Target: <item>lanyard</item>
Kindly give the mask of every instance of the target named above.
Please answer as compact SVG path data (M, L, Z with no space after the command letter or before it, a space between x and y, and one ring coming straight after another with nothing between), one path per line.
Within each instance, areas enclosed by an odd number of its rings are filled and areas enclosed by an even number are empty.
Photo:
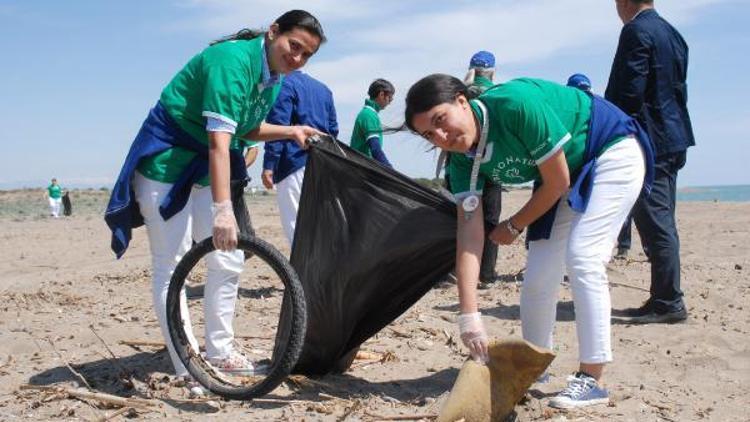
M463 200L462 205L464 212L465 219L470 220L474 212L478 207L480 201L477 189L478 176L481 163L484 157L485 148L487 140L489 127L487 110L485 105L480 100L475 101L481 111L483 119L482 123L479 143L475 153L470 179L470 188L469 195Z

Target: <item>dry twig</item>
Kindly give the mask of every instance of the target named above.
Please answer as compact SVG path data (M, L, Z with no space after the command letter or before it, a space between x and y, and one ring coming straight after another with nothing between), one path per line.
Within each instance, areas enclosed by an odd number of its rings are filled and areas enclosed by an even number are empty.
M642 291L646 292L650 292L650 290L637 286L631 285L626 283L609 281L609 285L624 287Z
M116 418L116 417L135 410L131 407L124 407L110 414L106 414L100 418L96 419L96 422L105 422L112 419Z
M156 406L159 404L151 400L136 398L126 398L109 394L89 391L81 389L74 389L55 386L40 386L24 384L19 387L20 390L28 390L49 391L59 393L64 393L71 397L77 398L83 400L93 400L112 405L122 407L128 407L139 408L149 410L152 406Z
M377 420L396 421L407 421L411 420L432 419L436 419L440 415L434 414L427 414L405 415L380 415L367 412L365 414Z
M148 347L167 348L164 342L153 341L139 340L120 340L117 344L125 345L133 347Z
M77 377L78 377L89 390L93 390L91 386L82 374L75 370L72 366L62 355L58 350L51 338L46 338L52 348L58 356L64 363L69 370Z
M119 361L119 357L114 353L108 345L96 331L92 325L88 325L90 329L93 333L102 343L111 356L113 358L107 358L113 365L119 369L122 375L127 377L129 382L133 385L135 385L135 383L130 375L129 371L126 370Z

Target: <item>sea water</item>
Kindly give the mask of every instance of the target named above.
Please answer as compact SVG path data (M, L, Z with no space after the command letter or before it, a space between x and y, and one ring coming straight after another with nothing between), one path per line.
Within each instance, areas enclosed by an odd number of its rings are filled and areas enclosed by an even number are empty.
M726 185L722 186L713 186L691 187L678 188L677 193L677 201L707 201L730 202L745 202L750 201L750 185Z

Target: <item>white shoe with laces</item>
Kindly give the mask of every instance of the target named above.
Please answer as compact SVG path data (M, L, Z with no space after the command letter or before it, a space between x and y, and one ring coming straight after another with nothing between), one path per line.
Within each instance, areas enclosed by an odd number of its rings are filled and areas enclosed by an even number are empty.
M562 409L568 409L606 403L610 402L607 390L600 387L595 379L587 374L579 372L573 376L568 378L568 386L555 397L550 400L549 405L551 407Z

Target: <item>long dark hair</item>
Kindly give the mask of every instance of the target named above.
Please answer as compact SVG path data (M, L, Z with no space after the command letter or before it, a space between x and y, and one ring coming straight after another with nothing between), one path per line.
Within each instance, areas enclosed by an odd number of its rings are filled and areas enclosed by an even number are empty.
M467 89L462 80L446 74L433 74L418 80L409 90L406 97L405 119L404 123L409 130L416 133L412 123L413 118L417 114L427 111L440 104L453 102L460 93L468 98Z
M302 10L290 10L282 15L273 22L278 25L279 33L285 33L297 28L305 30L311 34L317 36L320 40L321 45L327 40L324 33L322 26L318 20L313 15L306 11ZM227 41L236 40L248 40L263 35L266 31L245 28L236 33L221 38L210 43L212 45Z

